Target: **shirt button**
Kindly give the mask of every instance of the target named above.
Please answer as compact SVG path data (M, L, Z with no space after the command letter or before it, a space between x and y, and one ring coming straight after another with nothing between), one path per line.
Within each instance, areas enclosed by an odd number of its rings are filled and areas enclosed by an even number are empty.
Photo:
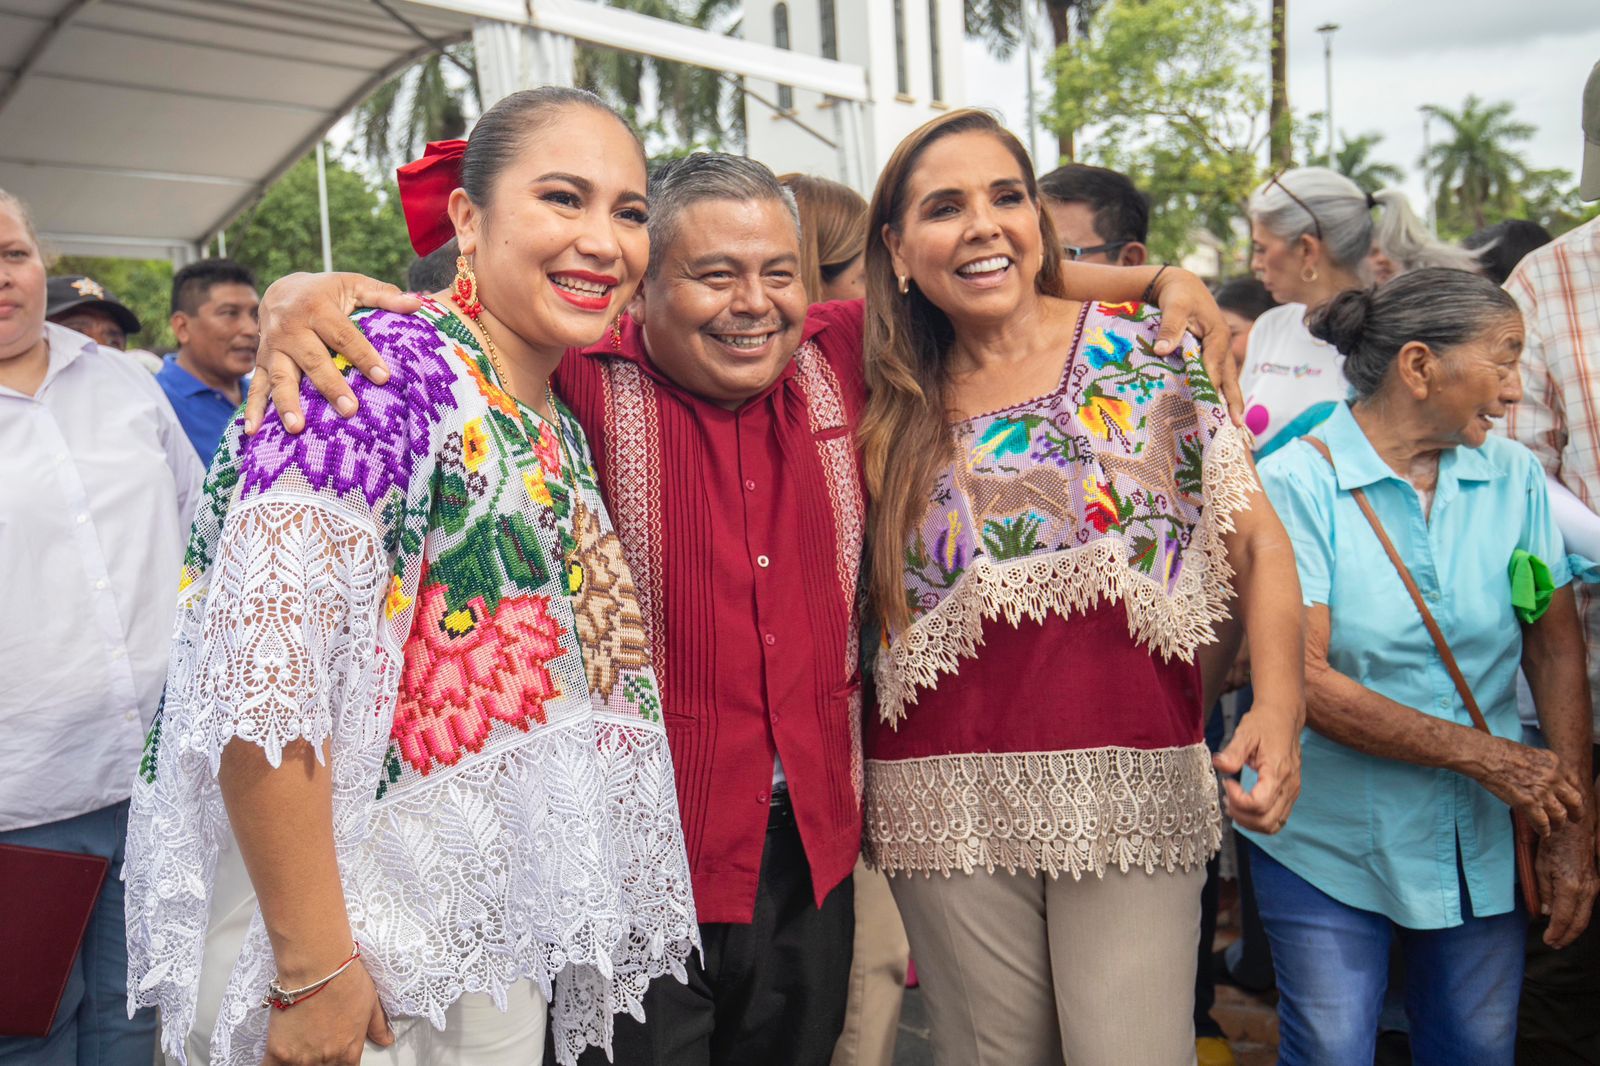
M748 479L743 483L747 491L754 491L756 487L756 482L752 479Z
M131 722L135 720L135 714L131 712L125 712L123 716L124 720Z
M85 524L88 520L89 517L87 513L81 513L76 516L76 522L79 524Z
M113 649L112 656L113 660L119 660L123 658L125 654L125 650L121 648Z
M769 804L770 800L770 795L766 792L759 792L756 797L758 804L765 805Z
M764 568L769 567L770 563L769 557L763 554L757 557L757 563L759 567Z
M776 636L768 632L763 638L766 645L771 646L775 645L776 641Z

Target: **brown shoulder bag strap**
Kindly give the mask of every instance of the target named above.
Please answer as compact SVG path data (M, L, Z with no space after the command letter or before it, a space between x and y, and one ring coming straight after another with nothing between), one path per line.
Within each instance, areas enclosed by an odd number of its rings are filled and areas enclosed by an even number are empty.
M1491 731L1455 659L1447 642L1406 565L1392 543L1363 489L1357 488L1351 491L1352 496L1364 515L1403 582L1423 622L1477 729L1487 733ZM1309 435L1301 438L1317 450L1336 472L1336 466L1326 443L1319 439Z

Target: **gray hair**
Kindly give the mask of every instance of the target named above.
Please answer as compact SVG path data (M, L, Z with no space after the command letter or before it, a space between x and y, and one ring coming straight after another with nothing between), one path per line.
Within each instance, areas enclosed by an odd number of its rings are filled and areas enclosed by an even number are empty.
M793 221L797 238L801 232L799 210L793 193L780 183L776 175L764 164L743 156L717 152L699 152L664 163L651 176L649 184L650 216L649 228L650 252L647 276L655 277L667 251L677 239L683 212L692 205L706 201L776 201L782 203Z
M1250 218L1284 241L1293 241L1305 235L1319 235L1334 265L1364 276L1363 264L1375 244L1402 272L1425 267L1445 267L1468 270L1478 268L1475 254L1440 242L1417 217L1403 191L1391 188L1369 195L1349 178L1325 167L1304 167L1291 170L1257 188L1250 197L1248 211ZM1376 226L1371 213L1373 207L1382 209Z
M1519 315L1518 305L1507 292L1479 274L1446 268L1426 267L1397 277L1381 287L1346 290L1308 316L1306 324L1312 335L1327 342L1345 356L1344 374L1360 399L1369 399L1380 390L1401 348L1414 340L1441 354L1472 339L1506 315Z

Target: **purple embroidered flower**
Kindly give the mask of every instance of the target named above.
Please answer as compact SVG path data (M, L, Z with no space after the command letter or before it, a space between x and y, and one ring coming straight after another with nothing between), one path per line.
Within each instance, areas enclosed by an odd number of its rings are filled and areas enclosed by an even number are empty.
M390 368L391 378L385 386L375 386L358 373L347 376L360 408L351 419L341 418L307 381L300 392L307 426L299 436L289 435L273 415L254 438L244 438L240 458L241 496L264 491L292 468L315 490L342 494L358 489L372 507L394 487L406 492L416 462L428 454L432 428L455 403L451 387L457 376L444 346L451 343L423 318L376 311L358 323Z

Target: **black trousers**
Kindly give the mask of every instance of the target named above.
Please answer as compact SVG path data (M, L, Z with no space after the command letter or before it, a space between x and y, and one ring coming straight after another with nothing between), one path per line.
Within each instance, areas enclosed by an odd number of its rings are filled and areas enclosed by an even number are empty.
M1525 974L1518 1019L1517 1062L1520 1066L1600 1066L1600 910L1577 940L1558 952L1542 942L1549 922L1536 918L1529 924ZM1595 747L1595 758L1600 761L1600 746Z
M654 982L645 995L645 1024L623 1014L616 1017L612 1061L618 1066L827 1066L844 1022L854 929L853 883L849 877L830 893L820 909L814 904L808 863L787 797L780 792L769 817L753 919L750 924L713 923L700 925L704 954L689 959L687 986L669 975ZM608 1060L602 1050L591 1047L580 1059L580 1066L604 1066ZM554 1063L554 1045L547 1037L546 1062Z

